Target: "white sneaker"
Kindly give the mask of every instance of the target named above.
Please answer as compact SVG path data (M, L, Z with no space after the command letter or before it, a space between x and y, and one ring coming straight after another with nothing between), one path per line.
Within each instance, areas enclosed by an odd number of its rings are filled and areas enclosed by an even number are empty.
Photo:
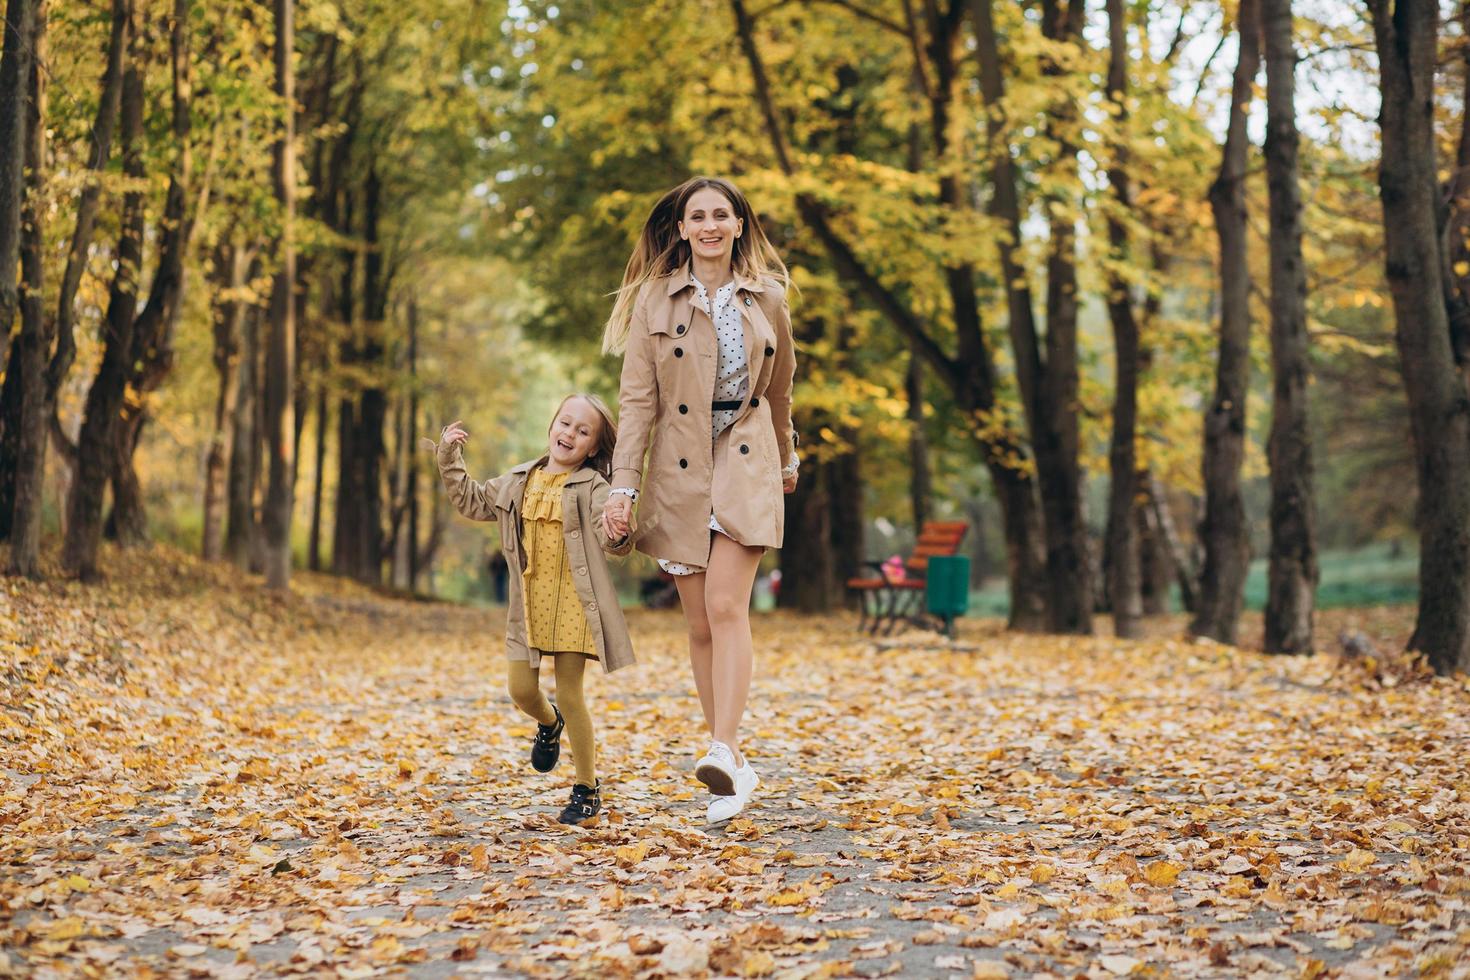
M735 784L736 791L733 795L715 796L707 807L707 821L712 824L727 821L740 813L748 802L755 789L759 786L759 777L747 759L746 764L737 770Z
M696 778L706 785L712 794L722 797L730 796L736 793L735 783L737 768L732 750L724 743L714 740L705 754L696 764L695 772Z

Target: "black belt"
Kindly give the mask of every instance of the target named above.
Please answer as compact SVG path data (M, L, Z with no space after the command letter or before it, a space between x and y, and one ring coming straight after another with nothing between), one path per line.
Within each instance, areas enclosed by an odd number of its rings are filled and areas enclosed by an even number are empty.
M732 411L740 409L744 403L739 400L733 401L712 401L712 410L717 411Z

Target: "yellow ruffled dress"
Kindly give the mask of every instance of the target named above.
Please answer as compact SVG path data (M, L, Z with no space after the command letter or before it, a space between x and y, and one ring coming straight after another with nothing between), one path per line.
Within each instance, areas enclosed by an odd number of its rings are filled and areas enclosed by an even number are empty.
M523 576L528 645L541 653L577 652L596 657L596 648L588 621L575 588L563 536L562 492L569 473L549 474L540 466L530 472L522 504L522 533L526 565Z

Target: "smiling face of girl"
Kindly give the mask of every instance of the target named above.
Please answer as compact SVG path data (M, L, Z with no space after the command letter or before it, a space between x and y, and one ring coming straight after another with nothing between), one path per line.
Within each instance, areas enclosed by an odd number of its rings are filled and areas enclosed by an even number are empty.
M704 187L692 194L686 203L683 216L678 225L681 238L689 243L693 256L697 259L711 262L730 261L736 240L743 232L743 224L730 200L722 193L712 187Z
M584 398L573 396L563 402L552 422L548 436L548 472L563 472L579 468L597 449L603 426L603 419L597 408Z

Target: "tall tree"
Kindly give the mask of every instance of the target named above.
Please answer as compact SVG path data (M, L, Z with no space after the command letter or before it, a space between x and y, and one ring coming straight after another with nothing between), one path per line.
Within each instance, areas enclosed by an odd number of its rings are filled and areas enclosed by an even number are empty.
M1436 176L1433 85L1437 55L1439 4L1398 0L1369 0L1376 41L1382 90L1380 118L1382 145L1379 180L1384 221L1386 272L1395 313L1397 342L1411 417L1418 476L1418 520L1420 540L1419 607L1410 647L1424 652L1436 671L1470 670L1470 397L1464 376L1456 369L1449 317L1446 309L1440 234L1442 202Z
M143 73L135 52L127 58L120 108L120 142L125 174L133 180L123 199L123 215L116 253L116 269L111 284L103 328L103 356L87 395L82 426L77 445L77 466L68 505L68 519L62 559L65 570L86 579L95 577L102 524L103 496L113 469L117 421L122 405L130 363L137 306L145 220L143 138L144 92ZM137 30L129 30L130 43L137 44Z
M1023 226L1018 169L1012 157L1005 85L992 0L971 0L981 94L985 104L985 136L993 186L988 209L1006 231L999 238L1000 263L1007 296L1008 326L1024 412L1031 435L1044 522L1047 624L1054 632L1091 633L1092 592L1091 569L1081 505L1081 472L1079 463L1075 207L1069 200L1049 198L1045 355L1028 276L1021 259ZM1063 100L1048 117L1049 136L1057 148L1052 162L1059 178L1076 180L1076 150L1069 130L1075 119L1075 107ZM1081 32L1084 0L1063 3L1047 0L1042 9L1044 37L1058 45L1074 44ZM1060 78L1064 72L1055 57L1047 57L1044 72L1049 78Z
M245 293L250 270L254 259L254 249L245 245L233 230L216 247L212 261L215 300L212 316L214 333L213 358L219 385L215 406L213 431L206 459L203 516L202 553L205 559L216 560L224 556L225 522L229 497L229 469L234 450L236 430L235 419L241 391L241 350L248 303Z
M1307 411L1309 360L1306 315L1306 275L1303 257L1295 93L1296 54L1292 38L1292 0L1262 0L1267 86L1267 128L1265 148L1270 214L1271 341L1273 376L1272 421L1268 447L1271 491L1270 518L1271 534L1264 644L1267 652L1308 653L1313 649L1313 609L1318 576L1311 442Z
M272 290L264 390L265 406L265 442L269 465L269 483L262 516L266 581L269 588L284 589L289 585L291 562L291 525L295 461L294 455L295 329L295 248L294 237L295 199L295 169L294 0L275 0L275 50L276 92L282 107L281 131L274 153L273 182L280 212L281 230L277 268Z
M174 365L173 339L184 292L187 263L196 216L190 209L194 172L192 144L193 84L191 13L193 0L173 0L169 28L171 94L169 183L162 216L157 265L150 284L149 296L133 328L132 347L128 362L127 387L132 396L125 399L113 449L113 508L108 531L123 544L136 544L146 539L147 527L142 485L133 460L147 417L147 396L159 388ZM207 192L199 198L201 207Z
M1249 384L1251 316L1249 308L1251 285L1247 254L1248 234L1245 187L1249 156L1246 122L1260 60L1259 0L1241 0L1237 11L1238 59L1233 78L1231 103L1220 171L1209 192L1220 249L1220 323L1214 394L1205 415L1202 469L1205 493L1205 513L1199 530L1205 556L1191 632L1227 643L1235 641L1250 550L1240 475L1246 441L1246 401Z
M996 368L981 327L972 267L961 261L946 266L945 280L958 342L953 356L936 339L936 334L903 298L877 276L838 227L830 205L807 193L796 195L797 213L814 234L843 279L919 350L954 395L956 403L969 419L1003 508L1007 544L1011 627L1034 630L1043 624L1045 581L1040 553L1041 524L1035 494L1022 449L1000 423ZM954 98L953 54L961 8L957 2L946 11L930 10L930 53L945 60L927 96L932 144L941 170L953 164L949 114ZM731 0L740 45L749 65L758 105L778 167L788 177L798 173L763 60L755 39L755 22L742 0ZM941 180L940 197L962 209L969 207L957 177ZM913 38L913 29L895 24L897 32Z
M905 379L905 389L908 423L908 450L910 473L910 498L914 525L916 534L930 517L932 488L928 445L924 427L924 408L926 404L923 385L923 365L917 352L911 349Z
M38 0L8 0L3 31L3 51L0 55L0 332L5 338L4 348L8 356L11 328L19 303L17 275L24 175L24 162L28 80L34 52L34 37Z
M46 150L46 76L43 56L46 27L46 4L41 0L32 30L34 55L28 70L24 160L27 174L20 247L23 273L20 303L22 323L19 345L23 395L9 572L34 577L39 574L39 550L46 453L51 413L45 376L51 344L51 325L44 312L44 241Z
M1140 633L1142 609L1139 542L1136 515L1138 465L1136 448L1137 394L1140 365L1139 329L1128 282L1117 269L1129 256L1128 230L1123 217L1133 203L1127 144L1127 80L1128 76L1127 25L1123 0L1107 0L1109 36L1108 97L1119 129L1107 173L1116 210L1107 220L1112 267L1107 279L1107 303L1115 346L1115 377L1113 419L1110 447L1110 481L1106 544L1106 591L1117 636L1134 637Z

